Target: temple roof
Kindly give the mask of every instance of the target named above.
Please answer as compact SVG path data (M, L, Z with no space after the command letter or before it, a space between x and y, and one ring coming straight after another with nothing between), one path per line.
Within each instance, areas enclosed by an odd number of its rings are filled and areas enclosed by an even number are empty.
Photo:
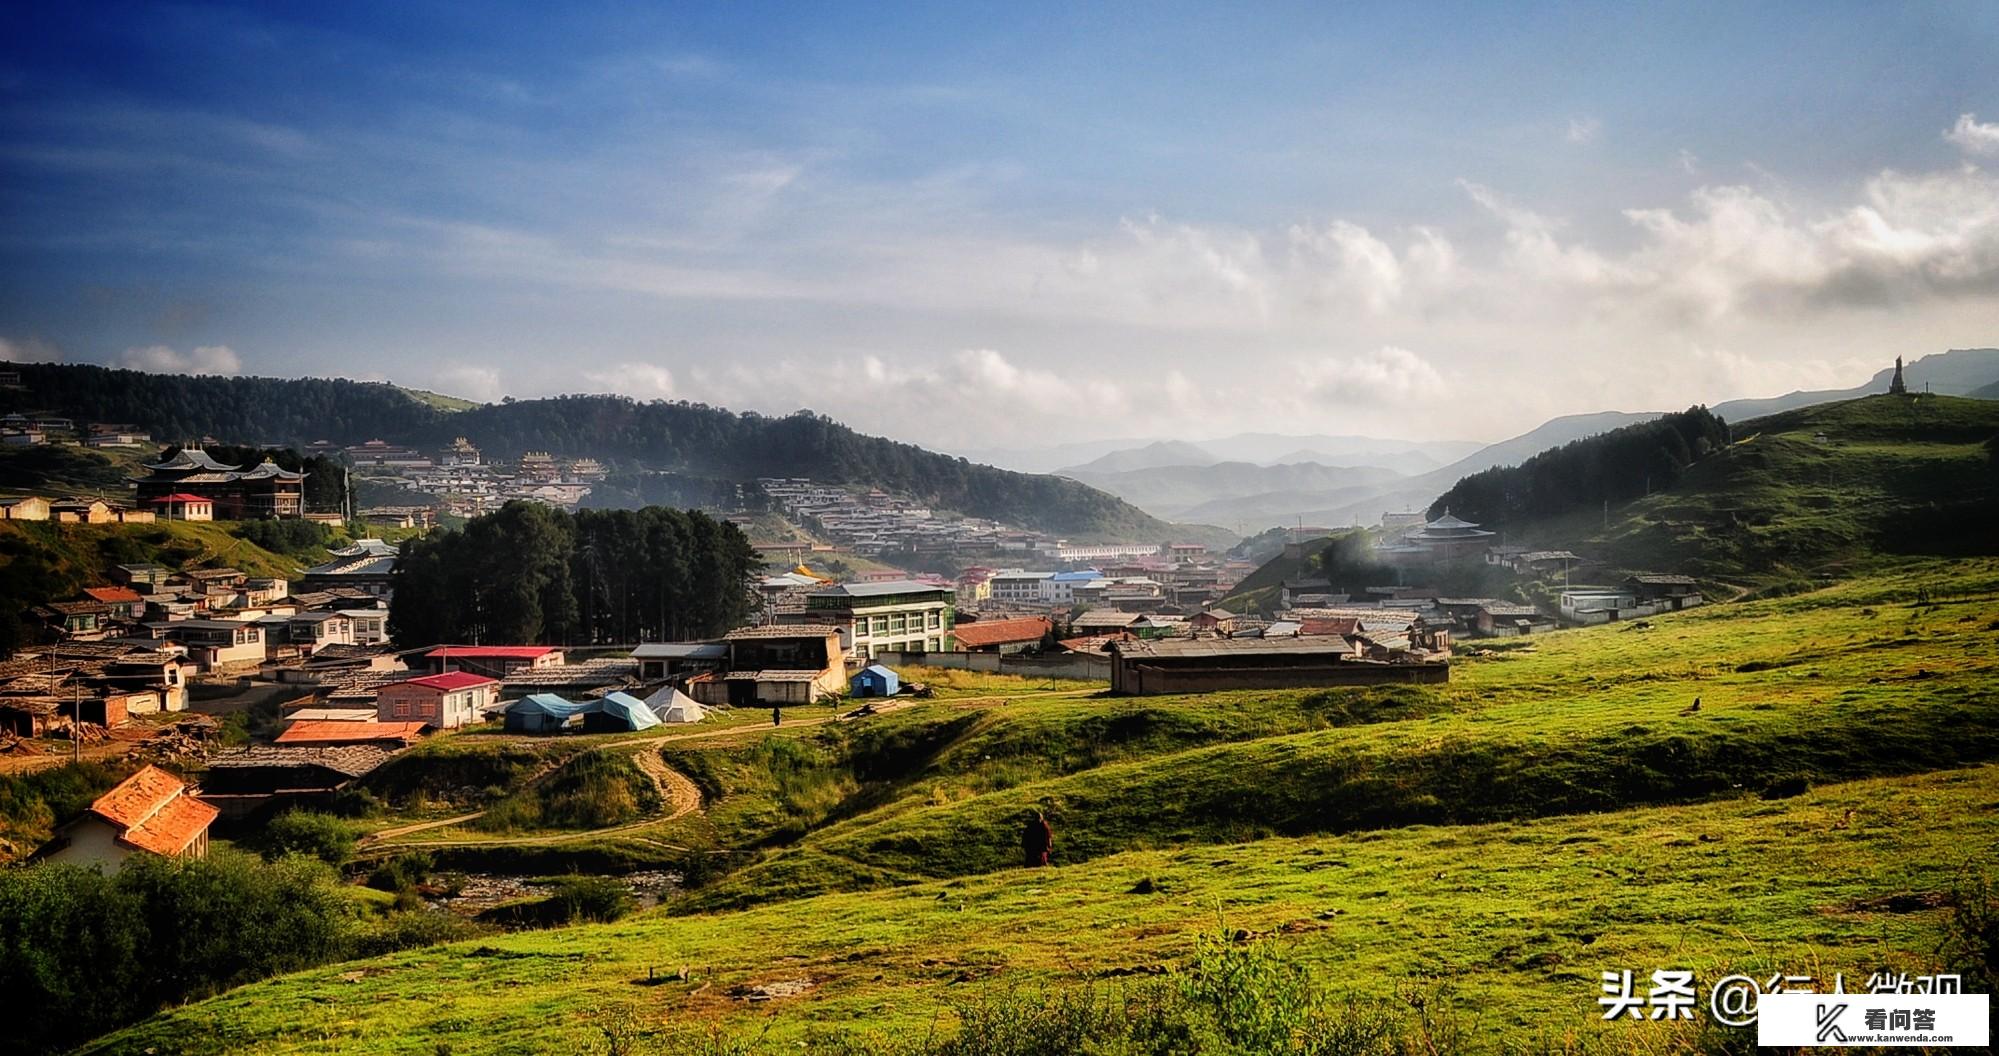
M198 448L184 448L172 458L160 463L144 464L144 468L156 471L189 470L219 472L234 472L240 468L220 463Z

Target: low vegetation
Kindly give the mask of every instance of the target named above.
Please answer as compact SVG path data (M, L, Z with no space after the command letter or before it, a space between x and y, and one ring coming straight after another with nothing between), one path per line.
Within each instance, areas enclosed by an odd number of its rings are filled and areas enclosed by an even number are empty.
M0 862L23 859L49 840L56 825L82 812L89 804L129 774L133 767L84 760L17 774L0 774Z
M607 751L583 752L556 769L552 774L493 803L472 825L483 831L499 833L552 829L598 829L636 821L659 812L663 804L656 786L628 754Z
M266 977L358 955L374 955L416 944L463 937L466 927L425 911L382 915L362 910L323 863L299 855L268 864L224 849L203 860L178 861L139 855L111 878L93 869L51 863L0 871L0 986L9 996L9 1041L23 1052L53 1051L151 1013L164 1005L195 999Z

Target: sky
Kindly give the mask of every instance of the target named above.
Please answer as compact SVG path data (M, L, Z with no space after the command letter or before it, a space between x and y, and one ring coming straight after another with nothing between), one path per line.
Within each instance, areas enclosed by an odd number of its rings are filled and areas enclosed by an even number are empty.
M868 431L951 451L1128 436L1195 439L1250 431L1494 440L1566 412L1655 409L1859 383L1894 358L1999 344L1999 12L1990 4L647 4L75 4L13 4L0 14L0 359L97 362L155 371L383 379L482 400L602 391L780 414L807 407Z

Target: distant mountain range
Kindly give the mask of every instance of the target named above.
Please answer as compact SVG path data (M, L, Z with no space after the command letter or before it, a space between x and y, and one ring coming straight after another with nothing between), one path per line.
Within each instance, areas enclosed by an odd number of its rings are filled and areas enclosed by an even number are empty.
M1118 439L1060 444L1034 448L963 450L956 452L971 460L1024 472L1103 472L1177 465L1209 465L1221 462L1246 462L1264 466L1313 462L1321 464L1394 469L1405 473L1422 471L1456 460L1484 446L1481 442L1456 440L1412 441L1350 435L1307 435L1244 433L1212 439L1192 440Z
M1160 517L1206 524L1218 524L1248 535L1274 525L1309 524L1327 526L1374 522L1386 510L1422 509L1461 477L1497 466L1515 464L1549 448L1658 416L1660 412L1603 412L1559 417L1517 437L1477 448L1446 465L1430 469L1421 449L1388 460L1404 470L1373 465L1328 465L1315 462L1262 466L1243 461L1114 470L1094 468L1150 448L1115 453L1087 466L1061 471L1064 475L1108 492ZM1365 439L1316 437L1316 441Z
M1263 467L1249 462L1220 462L1203 465L1165 465L1123 470L1073 469L1061 474L1118 496L1158 516L1181 520L1183 511L1202 510L1202 523L1233 525L1239 521L1279 517L1296 505L1321 494L1366 491L1404 478L1393 470L1366 466L1328 466L1313 462ZM1091 465L1102 465L1108 457Z
M1248 535L1271 526L1303 523L1327 526L1374 523L1384 511L1422 510L1463 477L1494 467L1516 465L1537 454L1563 444L1660 417L1665 411L1611 412L1559 416L1524 434L1486 446L1447 442L1414 443L1361 437L1287 437L1255 433L1191 444L1167 442L1125 448L1057 472L1117 495L1155 515L1226 526ZM1999 349L1958 349L1905 363L1904 380L1910 390L1999 399ZM1796 392L1773 398L1726 401L1708 408L1730 423L1887 391L1893 367L1850 389ZM1430 457L1456 446L1454 458L1440 465ZM1297 472L1273 475L1267 470L1280 466Z

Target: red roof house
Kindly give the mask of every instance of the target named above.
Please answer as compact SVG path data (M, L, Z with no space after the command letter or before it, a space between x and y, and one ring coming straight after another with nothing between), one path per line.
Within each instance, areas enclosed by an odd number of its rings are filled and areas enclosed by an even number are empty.
M377 719L382 722L416 721L441 729L457 727L482 721L485 712L497 699L501 684L493 678L464 671L452 671L447 673L420 677L381 686L376 691Z
M560 666L565 663L564 651L558 646L488 646L454 645L438 647L425 654L436 674L460 670L502 678L516 671Z
M276 738L274 743L283 746L311 746L315 747L366 744L378 744L394 747L402 747L420 740L428 723L417 721L387 722L363 722L340 720L303 720L294 722Z
M36 854L36 859L101 866L106 873L115 873L132 853L144 852L170 857L205 857L208 847L208 828L220 813L216 808L200 801L185 782L157 766L148 765L95 800L83 815L59 828L53 840Z
M1034 647L1051 631L1051 621L1043 615L959 623L953 627L952 634L963 651L978 652L1014 652Z

